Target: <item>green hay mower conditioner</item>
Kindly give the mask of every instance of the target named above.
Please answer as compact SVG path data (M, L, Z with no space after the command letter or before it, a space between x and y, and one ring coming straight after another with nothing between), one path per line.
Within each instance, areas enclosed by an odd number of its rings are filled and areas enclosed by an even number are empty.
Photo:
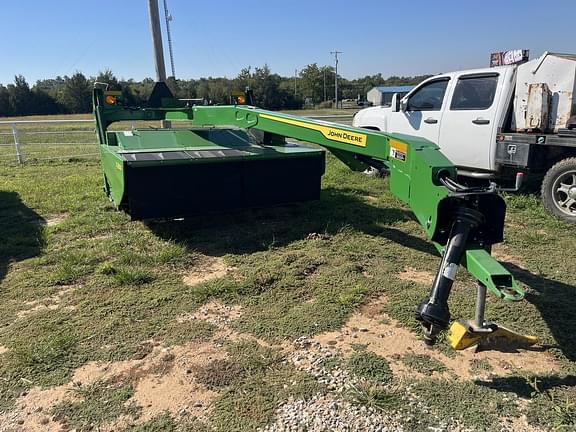
M149 0L158 80L145 107L126 106L119 92L94 88L93 101L106 192L117 207L126 211L133 219L174 218L217 211L266 206L319 199L325 148L353 170L363 170L369 167L388 170L390 191L409 207L442 257L432 288L417 308L415 318L421 322L425 340L433 344L440 330L449 327L451 318L447 302L459 267L464 266L477 282L476 316L472 321L453 321L448 338L453 348L460 349L495 339L505 340L507 344L529 345L536 342L536 338L523 336L485 320L484 313L487 289L504 300L518 301L524 299L524 293L510 273L490 255L492 245L502 241L506 207L494 182L486 187L467 187L458 183L456 169L435 144L420 138L389 134L273 112L239 104L224 106L199 106L175 99L166 85L163 62L156 0ZM115 122L147 122L145 126L113 131L108 128ZM315 144L321 148L287 142L286 138ZM520 187L521 175L517 179L516 189ZM164 127L150 126L161 121ZM167 126L180 123L186 127Z

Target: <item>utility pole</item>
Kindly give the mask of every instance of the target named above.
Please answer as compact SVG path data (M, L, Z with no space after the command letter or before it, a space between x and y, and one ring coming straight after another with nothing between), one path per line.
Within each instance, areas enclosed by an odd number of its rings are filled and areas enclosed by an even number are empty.
M324 67L323 70L323 83L324 97L324 101L325 103L327 98L326 85L326 67Z
M156 74L156 79L157 83L154 88L151 97L152 98L156 89L164 86L169 95L171 93L166 84L166 74L163 49L162 38L159 14L158 0L148 0L150 24L151 31L154 51ZM160 125L161 128L170 128L172 123L168 120L161 120Z
M294 80L294 93L295 97L297 93L297 73L298 73L297 69L295 69Z
M334 55L335 61L335 105L337 109L338 107L338 61L339 63L338 56L340 54L342 54L342 52L336 50L336 51L329 52Z
M158 82L166 82L166 75L161 31L159 15L158 0L148 0L150 23L154 51L156 74L156 78Z

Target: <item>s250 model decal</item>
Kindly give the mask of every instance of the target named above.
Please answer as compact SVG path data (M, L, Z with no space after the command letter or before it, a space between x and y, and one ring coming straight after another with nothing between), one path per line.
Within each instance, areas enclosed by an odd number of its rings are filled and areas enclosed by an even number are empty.
M406 144L394 139L389 139L390 151L390 157L401 161L406 162L407 158L407 153L408 147Z

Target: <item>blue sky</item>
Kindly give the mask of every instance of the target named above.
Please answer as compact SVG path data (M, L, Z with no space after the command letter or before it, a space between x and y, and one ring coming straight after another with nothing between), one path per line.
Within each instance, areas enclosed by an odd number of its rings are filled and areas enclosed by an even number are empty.
M282 75L294 75L294 70L315 62L320 65L332 63L331 50L343 51L338 71L348 79L380 72L386 76L435 73L487 65L490 52L518 48L530 48L532 58L546 50L576 53L576 40L573 36L576 0L558 0L550 2L499 0L467 1L305 0L272 1L258 0L167 0L174 19L172 23L177 77L185 79L207 76L236 76L242 67L268 64L273 71ZM1 7L0 36L1 44L0 83L11 83L15 74L23 74L30 84L41 78L70 75L79 70L89 76L109 67L118 77L140 79L154 75L146 0L100 0L96 2L81 0L3 0Z

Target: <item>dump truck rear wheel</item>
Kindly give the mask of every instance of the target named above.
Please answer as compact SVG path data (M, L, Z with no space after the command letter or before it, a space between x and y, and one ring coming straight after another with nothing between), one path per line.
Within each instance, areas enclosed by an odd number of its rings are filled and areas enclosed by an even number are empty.
M576 224L576 158L567 158L557 163L550 168L543 179L541 191L542 199L544 205L548 211L557 217L567 222Z

